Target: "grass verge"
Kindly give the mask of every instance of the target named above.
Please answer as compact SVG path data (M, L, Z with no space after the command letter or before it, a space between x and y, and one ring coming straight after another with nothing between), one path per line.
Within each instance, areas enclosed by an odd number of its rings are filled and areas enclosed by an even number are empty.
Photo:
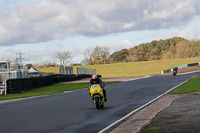
M160 127L152 127L148 128L147 132L150 133L158 133L162 130L161 129Z
M189 80L185 83L172 91L171 94L178 94L189 93L196 92L200 91L200 75L197 75L197 76Z
M34 89L27 91L17 94L11 94L4 96L0 96L0 100L15 99L19 98L23 98L37 96L53 94L62 93L65 91L70 91L86 88L88 88L88 84L90 83L57 83L51 86L42 87L37 89ZM113 81L109 82L103 82L106 84L110 84L120 82L118 81Z

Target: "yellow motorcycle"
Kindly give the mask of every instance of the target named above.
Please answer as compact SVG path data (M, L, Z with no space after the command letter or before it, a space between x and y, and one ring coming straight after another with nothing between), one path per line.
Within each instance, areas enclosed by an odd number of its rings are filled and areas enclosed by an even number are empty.
M100 86L99 84L93 84L90 88L90 93L92 100L93 98L93 103L95 103L97 109L105 107L104 106L104 98L103 91Z

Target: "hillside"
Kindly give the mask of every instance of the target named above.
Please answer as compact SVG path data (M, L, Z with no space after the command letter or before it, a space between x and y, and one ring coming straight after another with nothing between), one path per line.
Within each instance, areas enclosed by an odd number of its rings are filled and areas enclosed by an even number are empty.
M157 41L153 41L149 43L144 43L129 49L130 50L123 50L115 52L109 57L111 61L116 63L121 62L128 62L147 61L155 60L168 59L175 59L184 58L199 57L200 55L200 41L189 41L183 38L179 37L174 37L174 38L163 40Z

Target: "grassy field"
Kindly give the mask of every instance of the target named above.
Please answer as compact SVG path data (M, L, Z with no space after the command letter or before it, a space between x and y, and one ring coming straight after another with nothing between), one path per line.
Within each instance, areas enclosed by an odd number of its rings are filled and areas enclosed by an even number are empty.
M0 96L0 100L15 99L19 98L23 98L37 96L53 94L62 93L66 91L78 90L79 89L88 88L88 84L90 83L57 83L51 86L42 87L37 89L30 90L25 92L23 92L19 94L11 94L4 96ZM113 81L111 82L103 82L106 84L116 83L119 81Z
M180 65L192 63L200 62L200 58L188 58L186 59L172 59L164 60L148 61L138 62L120 63L110 64L100 65L96 65L82 66L85 68L96 69L98 75L103 75L101 76L105 78L108 77L120 77L139 76L153 75L157 75L161 74L161 71L164 70L172 68ZM46 72L50 72L59 73L59 67L50 67L46 68L35 68L38 69L39 71ZM76 67L74 67L74 74L76 74Z
M42 72L46 72L47 73L52 72L56 74L59 74L59 67L35 67L36 69Z
M200 90L200 75L197 76L191 79L182 85L177 88L170 93L172 94L181 94L186 93L199 92Z

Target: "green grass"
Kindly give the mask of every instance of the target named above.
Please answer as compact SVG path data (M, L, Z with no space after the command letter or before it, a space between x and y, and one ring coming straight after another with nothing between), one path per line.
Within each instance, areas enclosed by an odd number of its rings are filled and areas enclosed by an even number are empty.
M83 66L86 68L96 69L98 74L102 75L102 77L120 77L137 76L156 75L157 75L161 74L162 70L166 70L180 65L192 63L199 62L200 60L200 58L189 58L185 59L171 59L149 61L135 62L124 63L120 63L101 65L97 65Z
M42 72L49 73L53 72L55 74L59 74L60 72L59 71L59 67L35 67L36 69Z
M98 75L102 75L103 78L110 77L123 77L138 76L155 75L160 75L162 70L166 70L177 66L191 63L195 63L200 61L200 58L185 58L183 59L167 59L161 60L147 61L122 63L107 64L101 65L97 65L81 66L81 67L93 69L96 69L96 71ZM50 72L59 73L59 67L48 67L44 68L35 68L42 72ZM74 67L74 74L76 74L76 67Z
M196 92L200 91L200 75L197 75L197 76L191 79L182 85L177 88L170 93L172 94L178 94L189 93Z
M160 127L152 127L148 128L147 132L150 133L158 133L162 130L161 129Z
M11 94L4 96L0 96L0 100L15 99L19 98L23 98L37 96L53 94L59 93L63 93L65 91L70 91L86 88L88 88L88 84L90 83L57 83L51 86L42 87L37 89L33 89L28 91L17 94ZM113 81L111 82L103 82L106 84L116 83L120 81Z

